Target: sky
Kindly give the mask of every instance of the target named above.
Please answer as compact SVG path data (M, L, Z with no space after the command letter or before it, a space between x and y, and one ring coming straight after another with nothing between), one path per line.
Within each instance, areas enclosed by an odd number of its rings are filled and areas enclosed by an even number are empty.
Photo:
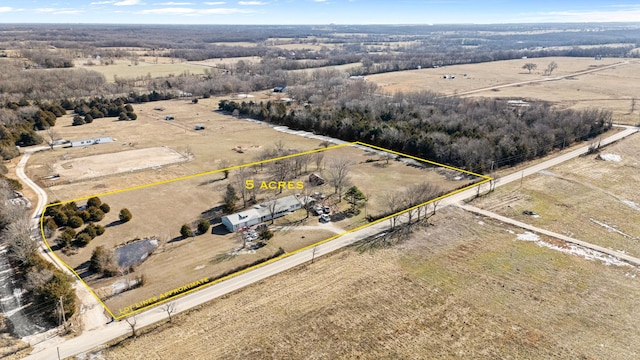
M367 24L448 24L473 23L477 24L551 22L640 22L640 2L627 0L614 1L568 0L532 0L528 1L494 0L271 0L206 0L62 0L58 1L28 0L0 0L0 23L90 23L143 24Z

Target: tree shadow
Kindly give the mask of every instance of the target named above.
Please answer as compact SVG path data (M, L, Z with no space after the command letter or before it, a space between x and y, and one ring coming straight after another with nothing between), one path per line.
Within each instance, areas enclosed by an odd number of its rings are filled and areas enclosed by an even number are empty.
M120 220L116 220L106 225L105 224L105 228L108 228L122 224L124 223Z
M226 235L230 233L230 231L221 223L216 224L218 225L212 226L211 230L211 234L214 235Z
M185 237L181 235L179 236L177 236L169 240L167 243L172 243L179 242L185 240L190 237Z
M225 179L223 176L222 178L212 179L204 181L199 184L199 186L203 186L211 184L225 180Z

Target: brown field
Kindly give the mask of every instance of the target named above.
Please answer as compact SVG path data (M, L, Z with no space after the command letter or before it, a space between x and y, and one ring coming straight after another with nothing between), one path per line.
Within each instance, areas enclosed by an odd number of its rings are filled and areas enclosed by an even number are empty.
M622 141L602 149L600 154L604 156L613 154L620 156L621 162L599 160L593 155L578 158L539 174L524 179L522 186L518 183L498 188L493 195L473 201L478 206L533 225L615 250L622 251L634 256L640 256L640 224L637 220L640 215L640 195L636 185L640 180L640 146L637 134ZM537 213L539 217L528 216L523 214L526 209Z
M188 161L189 157L166 147L156 147L133 150L127 150L116 153L93 155L60 162L53 164L53 170L59 177L59 182L66 183L97 178L125 173L150 169L155 169L172 164Z
M356 63L352 63L340 65L336 65L319 67L306 69L290 70L292 72L302 72L311 73L318 70L330 70L345 71L362 66L362 62L358 62Z
M640 294L637 269L611 266L556 252L529 242L518 241L506 230L520 231L486 219L479 219L458 209L446 208L432 218L433 226L417 231L410 240L399 246L383 250L358 252L351 248L323 258L316 262L276 276L176 317L172 324L166 323L135 339L130 339L100 352L98 359L160 359L178 357L205 359L325 359L348 358L374 359L471 358L500 358L627 359L639 357L637 343L640 339L639 311L635 300Z
M106 192L219 169L224 161L234 164L242 164L254 161L258 153L281 139L288 147L302 151L310 150L318 147L319 141L274 131L271 127L233 118L213 111L221 98L201 99L198 104L192 104L190 100L175 100L155 102L134 105L134 110L138 116L138 120L122 122L114 118L96 119L93 123L80 126L71 126L73 116L67 115L59 119L55 129L65 139L71 140L84 139L101 136L110 136L118 141L111 143L79 148L57 148L53 151L45 151L34 154L30 160L26 172L35 180L54 174L49 164L52 164L93 155L116 153L127 150L152 148L166 146L179 153L184 153L187 147L195 157L193 161L158 169L133 173L125 177L117 177L76 183L72 186L58 185L54 182L40 181L52 199L70 199L83 197L98 193ZM231 150L238 146L248 149L254 149L241 154ZM205 130L197 131L193 130L196 123L206 126ZM169 114L176 118L172 121L163 120ZM255 93L256 99L263 98L263 94ZM46 140L47 134L41 134Z
M172 74L177 75L187 72L194 74L199 74L204 73L205 67L196 63L186 62L181 62L171 63L165 61L154 63L154 58L150 58L148 62L143 61L140 58L137 65L130 60L116 60L113 65L99 65L99 61L92 60L96 65L89 66L84 62L75 66L78 68L85 68L89 70L95 71L103 74L108 82L115 82L115 77L128 78L143 77L149 75L153 77L167 76Z
M501 85L545 78L542 74L548 63L555 61L559 66L553 73L553 77L566 75L624 61L624 59L604 59L600 61L589 58L552 57L548 58L522 59L463 65L450 66L430 69L413 70L366 76L368 80L377 83L381 91L392 92L401 91L405 92L427 90L449 94L454 94ZM593 107L614 110L616 122L630 124L638 123L637 114L628 114L630 109L630 99L635 96L636 85L640 79L640 62L631 59L628 64L623 64L617 67L556 81L520 85L472 93L465 96L479 96L503 98L516 98L549 101L563 108L582 109ZM530 74L522 66L529 62L536 63L539 67ZM455 75L455 79L444 79L443 75Z

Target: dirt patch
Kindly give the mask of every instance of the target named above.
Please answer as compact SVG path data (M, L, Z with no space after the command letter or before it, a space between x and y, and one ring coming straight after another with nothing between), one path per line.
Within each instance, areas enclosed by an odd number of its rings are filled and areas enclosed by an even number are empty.
M189 161L189 154L181 154L167 147L155 147L151 148L124 151L115 153L94 155L67 160L63 160L53 165L52 169L54 174L59 176L59 182L64 182L69 183L82 180L86 180L149 169L158 169L163 166Z

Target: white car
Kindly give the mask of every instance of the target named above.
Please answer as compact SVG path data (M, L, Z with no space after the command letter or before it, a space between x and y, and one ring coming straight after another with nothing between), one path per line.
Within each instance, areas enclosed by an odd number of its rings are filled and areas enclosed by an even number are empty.
M330 222L331 220L330 216L326 214L322 214L319 219L320 222Z

